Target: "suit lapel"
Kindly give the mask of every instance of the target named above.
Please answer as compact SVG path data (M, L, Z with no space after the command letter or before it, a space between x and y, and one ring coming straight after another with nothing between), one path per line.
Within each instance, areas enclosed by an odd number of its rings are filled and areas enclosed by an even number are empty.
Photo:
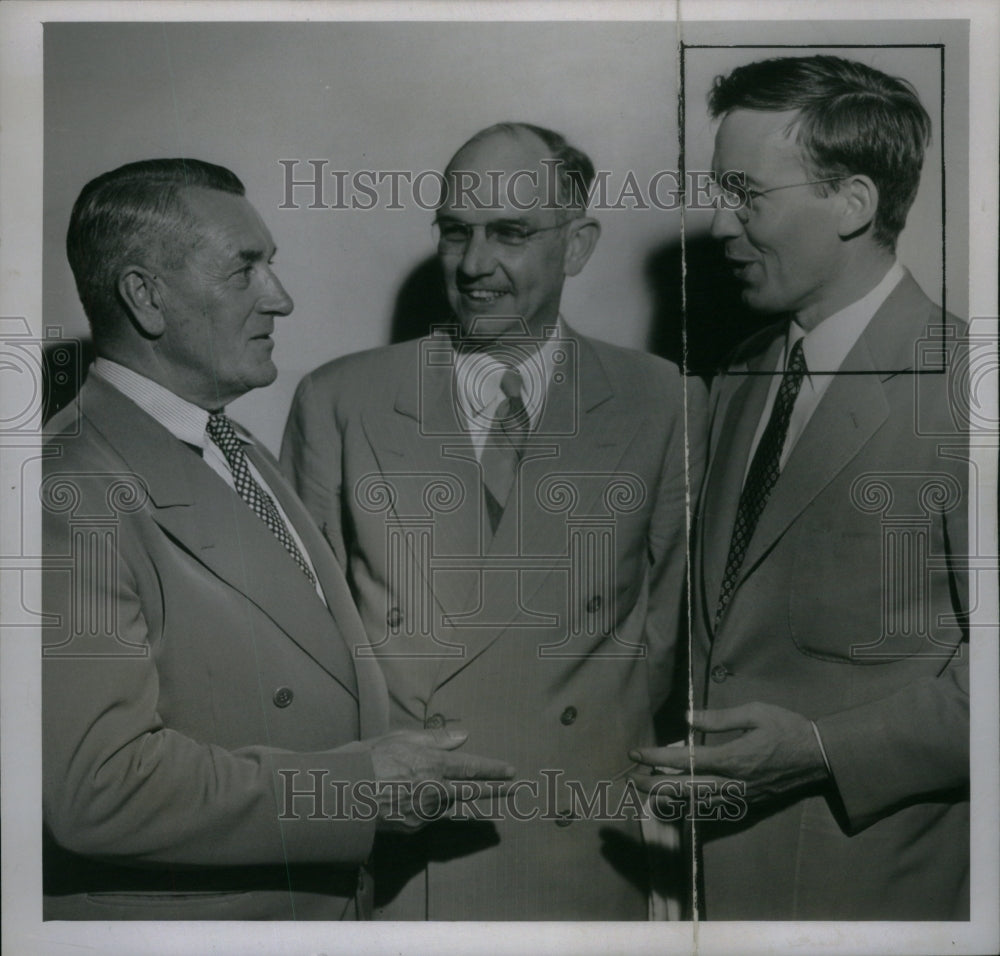
M889 409L882 386L865 344L862 340L854 348L827 390L791 453L776 483L748 547L740 574L740 580L746 577L788 527L859 452L888 417Z
M349 652L343 641L331 639L330 616L306 577L298 570L274 535L205 462L130 400L95 376L90 376L80 395L84 411L134 473L141 477L148 490L150 515L163 531L197 561L255 605L350 693L357 697L357 686Z
M773 371L782 342L780 334L759 357L743 370L737 369L725 375L722 386L729 394L728 402L719 411L722 423L715 441L703 495L700 522L701 553L705 586L704 596L705 612L713 621L720 591L752 440L760 418L773 377L769 372Z
M907 274L874 316L845 359L793 449L765 507L748 548L737 585L749 576L784 532L840 472L860 453L891 413L882 382L913 368L915 343L935 314L942 315ZM760 411L755 418L741 427L753 434ZM734 509L739 492L726 499L726 507ZM721 581L721 569L715 581L715 596ZM725 455L725 447L720 440L721 453Z
M469 575L450 571L435 572L427 563L427 558L474 558L483 554L481 511L481 473L471 441L458 417L453 396L452 365L432 365L414 355L413 362L420 367L400 370L402 382L391 413L367 411L362 415L365 433L379 466L380 474L369 479L380 484L353 490L364 508L366 499L388 502L385 518L399 527L429 521L433 526L433 552L431 556L410 551L410 558L430 588L443 616L465 609L471 590Z
M387 730L388 698L384 679L371 651L369 642L342 570L330 546L276 465L262 449L252 445L246 452L268 484L303 543L310 557L329 610L346 645L359 688L361 738L382 735Z

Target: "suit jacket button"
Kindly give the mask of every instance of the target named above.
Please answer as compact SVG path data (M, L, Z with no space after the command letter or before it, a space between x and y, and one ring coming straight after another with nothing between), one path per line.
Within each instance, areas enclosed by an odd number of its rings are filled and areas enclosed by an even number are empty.
M444 729L446 722L445 718L442 714L436 713L425 719L424 725L427 730Z
M293 699L294 695L292 690L287 687L283 686L278 688L274 691L272 699L275 706L282 708L289 706Z
M390 628L395 629L399 627L402 621L402 613L398 607L392 607L388 613L386 619L387 623Z
M725 682L730 673L724 665L716 665L711 670L710 674L713 681L717 683Z
M578 714L577 708L568 705L560 715L560 720L562 724L568 726L574 723Z
M562 828L568 827L572 824L574 817L572 811L566 810L557 811L557 818L555 821L556 826Z
M586 606L587 613L594 614L601 610L602 604L602 599L600 595L595 595L591 597Z

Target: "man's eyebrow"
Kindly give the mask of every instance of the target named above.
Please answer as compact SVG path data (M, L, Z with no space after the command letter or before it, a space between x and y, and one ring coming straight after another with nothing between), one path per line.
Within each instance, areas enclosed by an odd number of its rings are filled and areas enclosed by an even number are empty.
M268 256L267 251L259 248L241 249L236 254L236 258L248 264L253 264L263 260L273 258L277 251L276 246Z

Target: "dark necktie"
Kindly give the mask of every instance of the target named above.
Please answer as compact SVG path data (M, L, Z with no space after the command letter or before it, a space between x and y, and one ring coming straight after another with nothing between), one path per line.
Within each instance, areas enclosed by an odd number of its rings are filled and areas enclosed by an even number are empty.
M317 582L313 573L291 535L272 498L254 478L249 469L242 442L236 434L231 421L222 413L211 415L207 426L208 434L224 455L230 467L237 493L258 517L265 523L313 585Z
M792 411L806 370L801 337L792 348L770 417L756 450L741 494L719 598L715 622L717 627L732 596L747 549L757 524L780 472L780 461Z
M530 420L522 398L522 381L520 373L513 368L507 368L502 375L500 386L505 397L497 407L492 425L483 450L481 462L483 474L485 502L492 532L496 532L512 487L530 427Z

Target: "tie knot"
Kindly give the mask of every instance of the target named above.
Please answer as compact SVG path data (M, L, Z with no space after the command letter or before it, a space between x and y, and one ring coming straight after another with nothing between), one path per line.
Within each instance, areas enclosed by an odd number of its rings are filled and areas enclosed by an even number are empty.
M786 364L786 370L795 373L805 373L807 369L804 353L803 338L799 338L793 345L790 351Z
M210 415L206 429L211 439L224 451L240 447L241 444L231 421L223 412Z
M500 383L500 388L507 399L521 399L523 383L520 373L515 368L509 367L503 373Z

